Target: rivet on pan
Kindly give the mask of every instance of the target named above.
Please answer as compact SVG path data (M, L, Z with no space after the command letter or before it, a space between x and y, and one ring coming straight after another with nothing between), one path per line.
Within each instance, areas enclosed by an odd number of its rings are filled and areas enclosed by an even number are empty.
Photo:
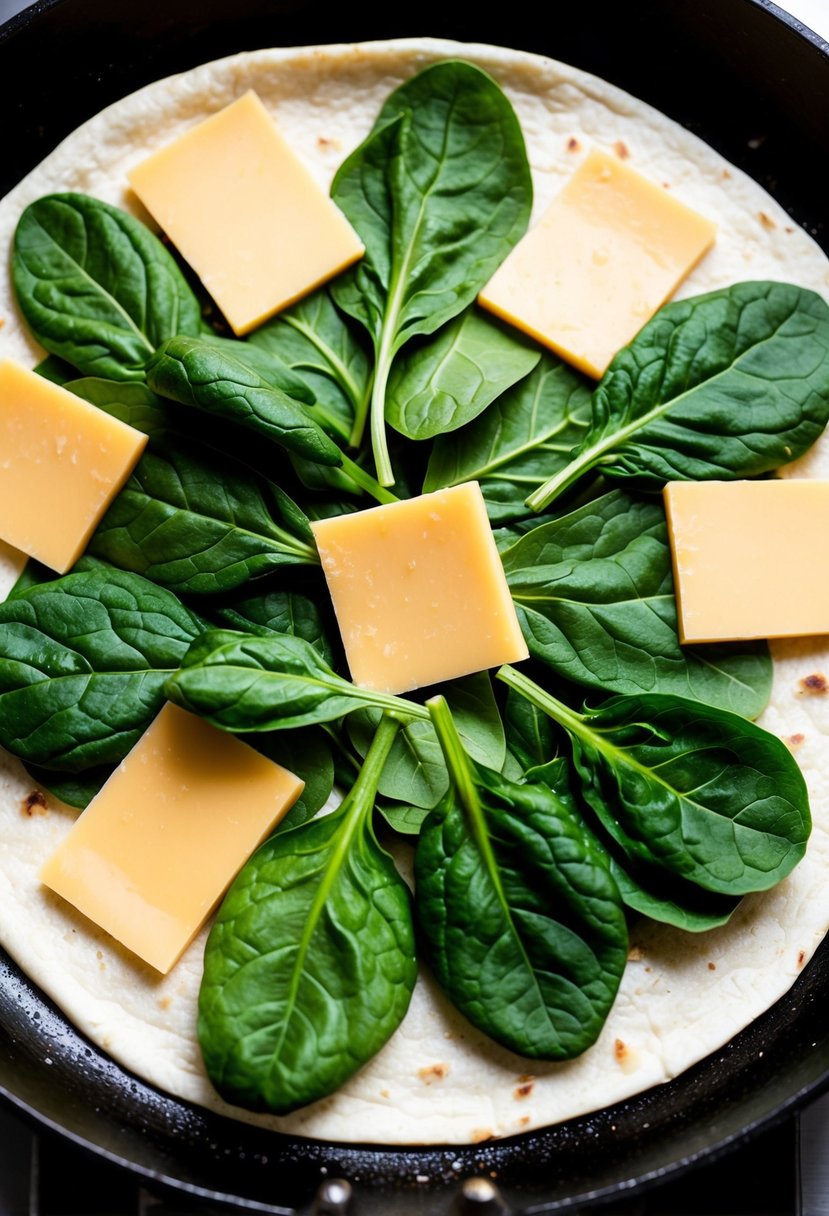
M314 1216L342 1216L350 1207L352 1196L352 1187L348 1181L341 1179L329 1179L322 1183L318 1190L313 1208Z
M493 1182L486 1178L480 1177L472 1177L463 1183L459 1200L460 1211L468 1216L493 1216L506 1213L507 1209L500 1192Z

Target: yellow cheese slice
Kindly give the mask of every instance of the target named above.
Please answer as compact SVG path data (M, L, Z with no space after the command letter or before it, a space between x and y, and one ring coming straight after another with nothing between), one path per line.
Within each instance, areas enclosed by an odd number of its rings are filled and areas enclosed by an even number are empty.
M365 249L343 214L321 188L282 137L256 93L250 91L133 168L127 175L132 189L196 272L236 333L242 335L360 258Z
M829 632L829 596L816 555L824 553L829 532L829 481L774 479L754 481L673 482L665 487L664 494L672 553L681 641L689 643L825 634Z
M74 564L112 499L123 486L147 443L147 436L41 376L9 360L0 361L0 538L61 574Z
M396 694L528 657L478 482L471 482L419 497L312 523L353 681L360 686Z
M243 864L297 799L304 782L231 735L168 703L79 818L40 873L43 882L156 970L169 971L212 911Z
M628 342L667 299L715 240L715 225L670 195L667 191L602 150L593 149L538 222L514 248L479 295L479 303L550 348L590 376L601 377L615 353Z

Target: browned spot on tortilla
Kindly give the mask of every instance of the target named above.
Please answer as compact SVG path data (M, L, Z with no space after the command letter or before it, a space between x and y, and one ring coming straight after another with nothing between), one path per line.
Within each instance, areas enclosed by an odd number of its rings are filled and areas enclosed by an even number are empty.
M434 1081L443 1079L449 1074L449 1065L445 1063L437 1063L432 1065L426 1066L418 1070L418 1075L425 1084L430 1084Z
M513 1098L516 1100L522 1100L530 1096L534 1088L534 1080L527 1080L517 1086L513 1092Z
M473 1129L470 1139L472 1143L480 1143L494 1138L495 1134L491 1129L486 1128L482 1129Z
M707 965L709 971L715 971L716 969L716 964L713 962L709 961Z
M670 189L670 183L665 181L662 182L662 186L665 190Z
M619 158L623 160L629 158L631 152L623 140L617 140L614 144L614 151Z
M727 169L723 169L721 174L722 178L727 180L731 178L731 172Z
M628 961L641 961L644 956L644 952L641 947L637 945L632 945L629 950L627 957Z
M163 1010L167 1010L170 1007L172 1000L171 996L167 995L159 999L157 1003L159 1008Z
M650 965L646 965L644 969L647 973L651 973L652 972L652 968Z
M317 136L317 146L322 149L326 148L339 149L341 145L340 139L322 136Z
M784 232L787 234L791 234L795 232L795 228L792 226L788 226L788 225L784 227Z
M774 230L777 226L773 218L763 211L758 212L758 218L762 226L767 230Z
M384 1088L380 1092L380 1096L385 1099L387 1099L391 1096L389 1090Z
M800 969L804 964L806 960L806 952L803 950L799 950L797 958L797 965Z
M629 1053L629 1048L622 1039L617 1038L614 1043L614 1055L616 1060L621 1063L626 1059Z
M578 152L581 147L579 140L576 138L571 136L567 142L567 147L568 151L573 152Z
M784 741L791 751L795 751L799 749L805 741L805 735L799 732L786 737Z
M0 329L1 329L5 326L6 322L4 318L0 317Z
M41 815L47 812L48 808L47 800L45 794L40 790L36 789L31 791L22 801L21 806L22 811L26 816L31 817L35 815Z
M526 1115L519 1118L517 1122L518 1126L526 1126L530 1121L530 1116Z
M825 695L829 688L829 684L825 675L819 671L799 679L799 695Z

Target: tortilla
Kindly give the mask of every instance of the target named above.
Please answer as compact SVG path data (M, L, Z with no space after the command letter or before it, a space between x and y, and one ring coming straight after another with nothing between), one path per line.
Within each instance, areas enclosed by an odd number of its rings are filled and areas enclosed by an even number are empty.
M788 990L829 926L829 773L824 742L829 726L829 650L818 638L775 643L773 700L760 721L794 748L809 785L815 826L806 858L788 879L769 893L744 899L728 926L695 937L646 920L634 924L631 955L615 1007L598 1042L580 1058L564 1064L533 1064L492 1044L457 1015L425 975L419 982L405 1022L378 1056L336 1094L284 1118L258 1116L229 1107L214 1093L201 1065L194 1027L204 933L168 977L161 979L38 883L38 869L77 815L50 797L45 807L26 805L33 786L16 760L5 756L0 771L0 940L17 962L88 1036L127 1068L179 1098L278 1130L315 1138L382 1144L469 1143L529 1130L595 1110L668 1080L724 1044ZM819 248L758 185L664 115L595 77L538 56L491 47L419 39L357 45L259 51L233 56L152 85L120 101L77 130L0 203L0 243L8 250L21 209L42 194L69 189L92 194L147 218L126 188L128 168L193 124L253 87L277 119L288 139L326 189L337 166L364 136L389 91L430 61L457 56L474 61L496 77L518 110L535 179L537 216L593 143L611 149L718 223L718 242L677 293L687 296L751 277L784 279L829 295L829 263ZM18 318L7 274L0 283L0 354L32 364L42 356ZM824 440L784 475L829 477L829 441ZM2 591L8 588L21 559L5 555Z

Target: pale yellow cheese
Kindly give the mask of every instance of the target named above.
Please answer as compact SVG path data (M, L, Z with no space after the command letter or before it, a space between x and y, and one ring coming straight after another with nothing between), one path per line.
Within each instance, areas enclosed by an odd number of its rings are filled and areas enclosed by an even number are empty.
M80 817L41 871L42 881L155 969L166 974L190 942L246 860L296 800L303 788L303 781L231 735L168 703Z
M686 643L829 634L829 587L820 555L825 552L829 525L829 481L774 479L754 481L672 482L664 490L672 553L681 640Z
M478 483L470 482L419 497L311 523L340 629L353 682L363 687L395 694L526 658L527 652Z
M594 148L540 219L514 248L479 295L479 303L557 352L560 356L594 377L602 376L614 354L629 341L667 299L715 240L715 225L615 157Z
M131 187L198 275L236 333L243 334L362 257L364 247L343 214L315 181L280 133L257 95L251 90L127 172Z
M74 564L112 499L124 484L147 444L147 436L64 389L10 360L0 361L0 538L62 574Z

